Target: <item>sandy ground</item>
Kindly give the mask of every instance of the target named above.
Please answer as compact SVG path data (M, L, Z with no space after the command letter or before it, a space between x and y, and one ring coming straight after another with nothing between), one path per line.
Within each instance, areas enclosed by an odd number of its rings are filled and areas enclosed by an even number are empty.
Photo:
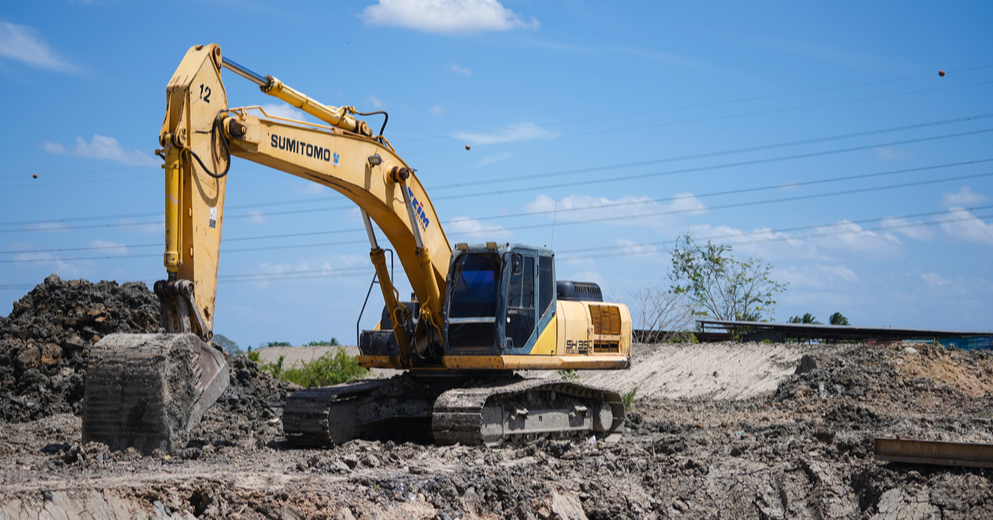
M595 371L580 373L581 380L587 383L619 389L624 394L637 388L637 396L675 399L681 398L746 399L774 391L780 382L794 373L798 361L804 353L827 348L807 345L713 343L690 345L681 344L637 345L638 352L634 357L629 371Z
M288 368L298 364L312 361L328 353L335 353L338 349L343 348L350 355L354 356L359 354L358 348L353 346L329 347L331 346L300 346L296 347L273 347L261 348L257 350L261 362L270 363L276 363L281 355L284 357L284 367Z
M344 349L348 355L355 356L359 354L358 347L350 346L333 347L329 346L301 346L297 347L270 347L258 349L260 363L277 363L280 357L284 356L284 367L288 368L299 364L313 361L328 353L333 354L339 349ZM370 372L370 377L385 378L401 373L397 370L373 368Z
M792 375L801 356L807 352L831 350L829 346L746 343L742 344L714 343L690 345L680 344L636 345L631 370L619 370L577 372L582 382L620 390L622 394L637 389L636 395L647 397L685 398L704 397L720 399L745 399L774 391L781 380ZM316 359L325 354L343 348L351 355L358 355L358 347L271 347L258 350L261 362L274 363L283 355L285 367ZM556 371L531 371L526 374L530 377L561 377ZM390 377L399 371L373 369L373 377Z

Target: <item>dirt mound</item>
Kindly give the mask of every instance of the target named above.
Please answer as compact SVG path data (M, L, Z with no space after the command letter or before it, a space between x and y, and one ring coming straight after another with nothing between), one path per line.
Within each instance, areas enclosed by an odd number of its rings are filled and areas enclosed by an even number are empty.
M159 301L141 281L118 284L112 281L93 283L83 280L65 281L53 274L14 304L12 313L6 318L0 317L0 420L7 422L31 421L63 413L79 414L83 397L85 372L91 347L103 337L113 333L153 333L159 329ZM230 359L230 384L218 401L205 415L193 438L211 442L222 439L237 442L247 439L270 441L282 433L278 419L292 384L276 381L247 358Z
M288 395L301 387L292 383L276 380L268 373L260 370L257 364L242 355L229 360L229 385L218 400L205 413L200 423L191 433L192 444L239 442L261 445L278 441L283 434L280 420Z
M79 413L83 391L83 377L86 367L88 349L104 336L113 333L140 333L155 332L158 327L158 301L143 283L131 282L120 285L109 280L94 284L84 280L63 281L53 273L14 305L10 316L0 319L0 419L7 421L25 421L65 412Z

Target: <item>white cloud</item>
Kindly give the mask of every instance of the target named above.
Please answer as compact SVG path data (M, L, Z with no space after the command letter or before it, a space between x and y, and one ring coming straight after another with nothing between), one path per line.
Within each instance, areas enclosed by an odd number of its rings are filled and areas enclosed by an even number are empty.
M330 189L323 185L313 182L304 182L299 184L295 183L293 188L297 193L308 194L327 194Z
M266 216L261 212L257 210L249 210L248 213L249 221L255 224L267 224L268 220Z
M107 250L114 254L125 254L128 252L128 248L123 244L97 239L89 241L89 247L95 248L99 248L102 250Z
M372 104L375 109L380 109L386 106L384 101L372 95L367 95L366 97L368 101Z
M41 146L44 150L56 154L62 154L66 153L65 146L59 143L44 141Z
M463 67L453 63L451 63L449 69L453 72L463 75L472 75L472 70L467 67Z
M593 197L582 195L573 195L556 201L545 195L539 195L533 202L526 204L526 211L533 213L545 213L549 220L554 219L560 222L591 220L591 216L606 223L660 227L669 226L689 215L705 214L708 208L690 193L675 194L670 204L663 204L645 196L627 196L614 200L603 197Z
M859 280L858 276L850 269L843 265L828 266L817 264L815 267L822 272L850 282L854 282Z
M972 192L970 187L964 186L956 193L952 193L946 192L942 195L941 204L945 206L951 206L962 207L984 201L988 198L982 194Z
M271 283L278 285L288 285L295 281L301 281L305 283L315 283L322 279L329 278L336 284L346 284L352 281L357 281L358 277L350 276L343 276L339 274L340 270L358 266L368 266L368 256L358 255L336 255L297 259L294 264L279 264L259 263L245 279L257 287L262 288L268 287Z
M878 157L883 160L892 160L905 159L914 155L910 152L902 149L896 149L892 147L888 147L884 148L878 148L874 149Z
M817 228L813 234L823 236L815 238L820 246L828 248L847 251L880 254L894 254L902 245L899 239L891 233L880 234L873 231L863 229L862 227L845 219L833 225Z
M118 222L118 226L120 229L141 234L149 234L160 235L164 233L165 227L164 213L157 216L157 222L141 221L136 221L129 219L123 219Z
M466 34L484 31L504 31L519 28L538 28L540 24L533 17L529 23L520 15L503 7L498 0L379 0L378 5L371 5L365 8L362 17L367 24L374 25L394 26L442 34Z
M61 154L67 154L72 156L115 161L134 166L154 166L159 165L160 161L138 150L126 151L115 138L95 134L92 141L88 143L80 137L76 137L76 147L70 151L63 145L47 141L42 144L42 148L50 153Z
M80 271L77 267L60 259L48 253L43 252L39 253L23 253L14 256L14 260L18 262L16 265L22 268L30 267L34 268L48 264L54 264L60 273L66 277L79 275Z
M767 228L756 229L750 232L726 226L712 227L708 225L696 226L692 227L692 235L697 242L705 243L709 239L716 244L725 244L733 247L735 253L747 256L757 256L766 260L792 258L804 258L811 259L824 263L837 261L835 255L855 255L860 258L871 257L895 257L904 255L903 243L892 233L875 233L845 219L832 225L819 227L795 233L774 232Z
M445 112L446 112L446 108L442 106L438 105L436 105L429 108L430 112L435 115L439 115Z
M490 241L500 241L512 238L513 233L499 225L482 223L477 220L466 217L455 217L449 222L445 223L446 233L452 236L467 236L472 239Z
M26 227L35 231L52 232L69 232L73 231L73 228L66 224L59 222L44 222L27 226Z
M477 165L477 167L482 167L503 161L511 157L513 155L509 152L505 152L494 156L488 156L481 159Z
M455 138L467 142L471 145L486 145L507 143L549 138L558 136L555 133L542 129L531 123L522 123L507 128L491 132L464 132L452 134Z
M659 249L657 246L650 244L642 244L628 239L620 238L614 242L619 246L619 249L615 252L633 256L654 256L659 254Z
M891 217L883 220L881 224L890 231L914 240L925 241L933 238L933 232L920 221L911 222L907 219L903 217Z
M50 48L48 44L38 37L32 28L3 21L0 21L0 56L20 61L33 67L58 71L74 71L76 67L64 61Z
M791 289L835 289L840 282L859 282L859 277L849 268L843 264L825 265L819 264L793 266L783 269L776 269L773 278L779 281L788 283Z
M952 280L943 278L935 273L927 273L920 276L932 288L943 286L948 286L952 284Z
M971 214L971 213L963 208L953 207L949 209L949 217L941 223L941 229L950 236L959 240L967 242L972 242L993 245L993 224L987 223Z
M304 112L295 108L288 104L284 103L272 103L260 105L265 114L271 116L297 120L308 121L308 115Z

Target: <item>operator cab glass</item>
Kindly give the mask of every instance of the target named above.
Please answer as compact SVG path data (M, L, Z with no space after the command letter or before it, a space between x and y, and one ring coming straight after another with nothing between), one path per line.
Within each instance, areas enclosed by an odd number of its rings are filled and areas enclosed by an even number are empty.
M510 349L517 349L525 347L528 343L535 330L535 258L517 253L509 253L510 274L507 289L507 297L506 339L505 348Z
M448 343L455 348L493 348L497 334L497 309L500 281L500 261L496 254L467 254L457 258L452 281L453 285L448 315Z
M543 248L532 248L511 244L505 244L499 247L484 249L480 246L462 249L463 253L453 258L446 303L446 349L479 355L528 355L536 344L540 331L545 330L554 321L555 299L553 265L551 251Z

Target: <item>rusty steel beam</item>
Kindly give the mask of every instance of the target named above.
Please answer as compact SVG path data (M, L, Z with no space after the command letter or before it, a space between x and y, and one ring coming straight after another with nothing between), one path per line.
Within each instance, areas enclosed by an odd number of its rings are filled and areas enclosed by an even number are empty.
M876 437L874 441L875 459L907 463L953 466L993 468L993 444L932 441L898 438Z

